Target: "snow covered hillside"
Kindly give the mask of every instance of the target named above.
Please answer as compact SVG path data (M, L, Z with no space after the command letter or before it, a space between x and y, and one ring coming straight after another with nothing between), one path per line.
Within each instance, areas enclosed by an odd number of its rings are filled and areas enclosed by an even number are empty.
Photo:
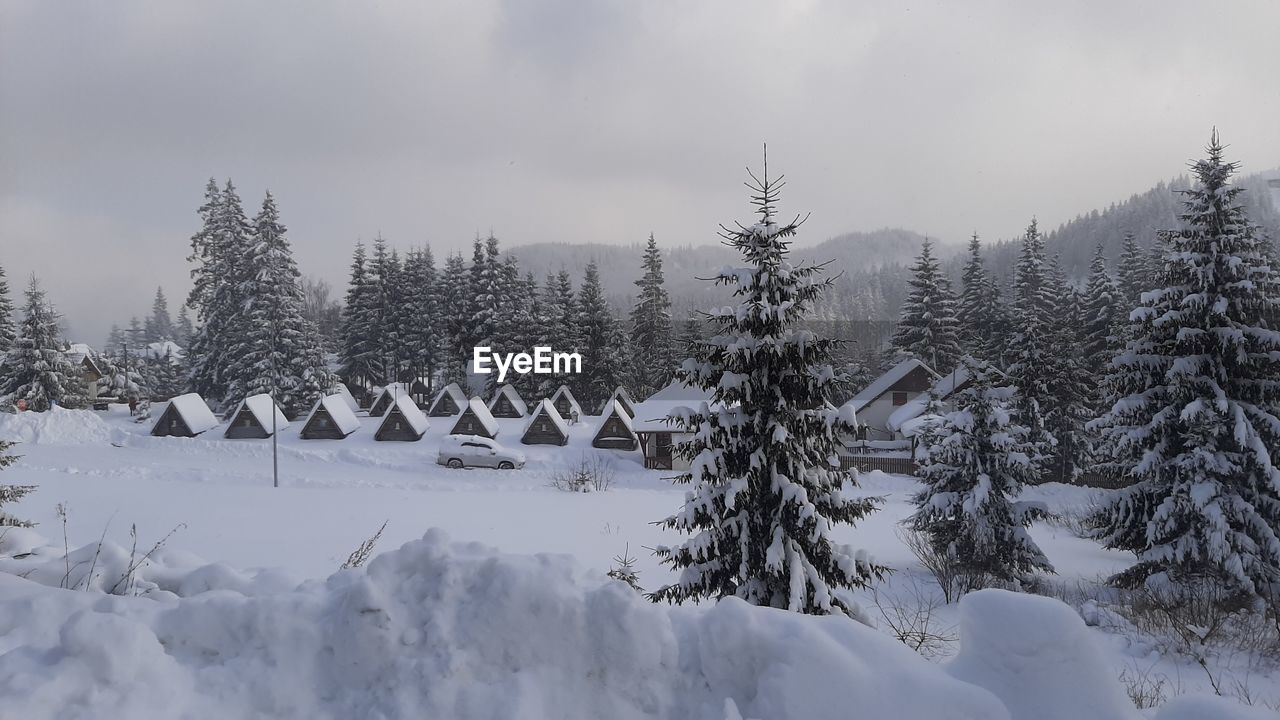
M271 488L270 440L222 440L222 425L195 439L153 438L125 415L61 410L0 416L0 439L18 440L21 459L0 481L38 485L37 491L7 510L40 524L34 529L0 529L0 718L666 718L1123 719L1197 720L1274 717L1263 703L1280 699L1280 681L1263 669L1229 676L1248 683L1256 707L1212 697L1202 669L1134 633L1103 629L1106 609L1085 603L1087 620L1058 600L1001 591L972 593L957 605L940 605L931 580L895 534L915 481L876 473L863 477L863 492L886 496L885 509L842 535L897 571L857 600L878 625L875 630L839 617L815 618L728 601L694 608L654 605L605 573L628 546L646 589L670 578L645 549L670 538L650 524L680 505L684 493L641 465L637 454L590 449L594 417L572 428L569 446L518 446L519 420L501 420L498 440L525 451L530 461L522 471L451 470L435 465L435 450L449 420L437 417L420 443L374 442L372 421L344 441L301 441L293 432L280 436L281 489ZM1061 525L1039 525L1031 533L1058 569L1060 587L1079 586L1128 565L1130 558L1074 536ZM617 475L611 490L571 494L548 487L555 474L597 452L607 457ZM899 641L903 607L932 607L927 629L940 637L924 658ZM1050 484L1026 492L1058 512L1088 504L1092 491ZM1128 696L1137 673L1166 682L1163 708L1137 711ZM339 570L344 559L388 520L374 559L362 568ZM145 562L138 559L181 524Z

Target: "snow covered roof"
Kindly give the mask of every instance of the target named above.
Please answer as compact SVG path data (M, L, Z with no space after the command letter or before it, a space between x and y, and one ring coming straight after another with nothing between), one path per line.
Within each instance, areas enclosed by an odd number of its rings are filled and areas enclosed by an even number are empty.
M496 392L488 407L491 410L501 397L506 396L508 400L521 418L526 415L528 411L527 403L521 397L515 387L510 384L503 384Z
M360 422L352 408L340 393L326 396L320 399L310 415L314 415L317 410L323 407L333 421L336 427L344 434L350 434L360 427Z
M287 419L273 401L269 394L257 394L246 398L241 401L232 417L237 417L243 408L247 408L261 427L270 432L272 428L272 410L275 414L275 429L280 430L288 427L289 423Z
M184 357L185 353L184 349L173 341L166 340L164 341L149 343L146 347L146 354L153 358L161 358L169 356L173 361Z
M408 383L394 382L387 385L380 390L375 398L375 404L385 395L390 394L393 398L409 394L410 391Z
M621 403L615 398L606 405L605 412L602 414L606 420L611 415L615 415L621 420L628 431L634 432L633 421L631 417Z
M856 412L861 410L888 391L891 387L918 368L923 368L932 376L936 378L936 373L918 359L910 358L899 363L883 374L845 403Z
M669 385L655 393L643 402L633 404L634 415L631 424L633 431L668 432L678 429L666 420L676 408L688 408L696 410L702 405L710 403L712 394L708 390L676 381L672 381Z
M393 407L389 407L382 422L386 422L385 418L389 418L393 409L398 409L415 433L421 435L429 428L430 424L427 417L408 394L400 394L395 398Z
M464 413L468 407L485 428L490 435L496 435L499 430L497 422L481 398L476 396L465 403Z
M440 390L433 399L429 407L434 407L440 400L443 395L448 394L458 408L462 408L467 405L467 399L465 394L457 383L450 383Z
M354 412L360 410L359 404L349 390L346 385L342 383L338 383L332 390L331 397L340 397L347 406Z
M549 399L543 399L538 403L530 414L527 422L524 428L524 432L527 433L529 429L541 413L551 420L561 434L567 437L569 430L566 420L559 413Z
M200 395L196 393L189 393L172 398L170 402L170 407L179 414L190 431L194 434L200 434L218 425L218 420Z
M624 408L634 408L635 400L631 397L629 393L623 386L619 386L613 392L610 397L605 403L602 409L602 414L607 414L611 403L617 400L622 400Z
M584 414L579 403L567 386L561 385L550 398L552 403L556 403L562 396L566 398L570 404L571 410L581 417Z
M920 417L929 403L931 395L941 400L945 400L953 394L958 389L968 382L971 374L968 367L961 365L951 373L936 382L929 393L924 393L913 398L904 405L895 410L889 417L886 424L888 429L910 435L908 431L918 429L919 423L912 422Z

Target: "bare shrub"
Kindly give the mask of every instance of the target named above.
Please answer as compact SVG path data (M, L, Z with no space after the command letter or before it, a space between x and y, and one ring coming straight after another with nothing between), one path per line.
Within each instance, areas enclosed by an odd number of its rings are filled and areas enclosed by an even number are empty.
M1152 672L1154 666L1142 667L1133 661L1128 667L1121 670L1118 677L1130 699L1138 709L1147 709L1161 706L1166 700L1171 684L1168 677L1164 674Z
M612 486L616 474L611 460L601 455L592 453L582 455L578 463L553 473L551 477L550 486L556 489L572 492L606 491Z
M360 567L366 563L371 556L375 546L384 531L388 521L384 522L375 534L365 540L350 554L348 558L341 567L341 569L350 569Z
M185 523L180 523L159 540L144 554L140 556L137 555L137 539L136 524L131 525L131 536L133 540L130 558L130 562L118 580L107 592L112 595L133 593L136 587L135 576L136 571L175 534L178 530L186 528Z
M955 626L943 626L937 618L938 612L944 603L936 594L926 591L915 579L909 579L907 591L894 593L873 589L871 598L885 625L893 636L905 645L925 657L932 659L953 655L952 648L959 638Z
M926 533L908 528L901 528L896 531L898 538L912 553L926 570L934 577L942 591L945 602L950 603L956 601L966 593L991 586L993 580L984 573L973 573L963 568L954 557L937 549L930 540Z

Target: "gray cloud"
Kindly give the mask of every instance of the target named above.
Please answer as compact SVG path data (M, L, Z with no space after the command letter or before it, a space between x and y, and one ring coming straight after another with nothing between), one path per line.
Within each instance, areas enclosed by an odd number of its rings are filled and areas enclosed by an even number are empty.
M465 247L475 232L493 230L508 243L562 240L635 243L652 231L669 244L713 242L716 224L747 216L742 167L757 163L761 141L770 142L772 164L792 180L783 207L813 213L805 234L811 242L849 230L901 225L957 241L974 228L991 237L1013 236L1033 213L1049 227L1181 172L1216 123L1248 171L1272 167L1280 156L1271 36L1280 12L1273 2L1205 3L851 3L835 0L666 3L487 0L463 3L387 2L47 3L34 0L0 5L0 260L17 286L33 271L43 279L79 337L98 341L110 322L145 312L157 284L179 298L186 290L185 252L206 178L232 177L252 211L267 186L276 194L304 271L341 282L352 241L381 232L399 246L430 242L438 254Z

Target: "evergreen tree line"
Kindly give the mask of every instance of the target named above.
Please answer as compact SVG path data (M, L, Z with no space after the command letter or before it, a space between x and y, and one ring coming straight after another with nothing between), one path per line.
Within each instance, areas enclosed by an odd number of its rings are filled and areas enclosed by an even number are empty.
M576 290L567 270L539 279L520 271L517 259L502 253L498 238L491 236L474 240L469 263L461 254L450 254L439 269L429 247L411 249L402 256L379 236L370 247L356 243L341 319L340 375L354 393L365 393L391 382L422 383L430 394L444 383L457 383L466 391L491 396L498 384L496 371L482 377L470 374L474 347L489 347L493 353L532 352L535 347L548 347L557 352L578 352L582 358L581 374L509 374L506 379L527 399L548 397L562 384L567 385L589 413L595 410L621 385L644 397L668 383L675 365L677 344L662 272L662 256L652 235L648 241L636 303L627 321L616 316L601 285L596 263L589 263Z
M1122 488L1106 496L1086 521L1091 533L1108 547L1134 552L1139 562L1110 579L1116 586L1159 591L1172 601L1223 596L1235 607L1280 606L1280 470L1272 460L1280 441L1280 268L1273 245L1246 214L1240 187L1229 183L1238 166L1227 161L1215 132L1204 159L1192 165L1196 183L1182 193L1181 228L1158 233L1155 254L1141 250L1131 234L1123 238L1115 275L1109 270L1102 244L1095 250L1084 288L1069 287L1056 259L1047 259L1034 221L1025 234L1007 304L984 268L976 236L957 299L924 248L915 269L912 291L896 341L900 349L934 362L944 372L958 365L971 381L920 435L922 489L910 526L926 535L934 553L982 585L991 581L1016 582L1053 567L1025 530L1044 508L1014 499L1028 482L1069 481L1088 471L1118 481Z

